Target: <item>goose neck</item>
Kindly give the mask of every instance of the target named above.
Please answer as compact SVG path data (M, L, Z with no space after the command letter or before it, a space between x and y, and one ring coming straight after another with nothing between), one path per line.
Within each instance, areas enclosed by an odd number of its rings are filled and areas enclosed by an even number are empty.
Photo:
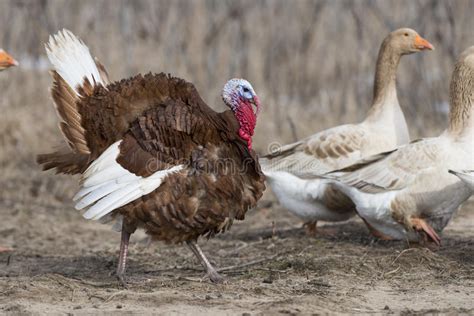
M396 74L399 63L400 62L401 54L388 43L384 42L381 47L377 61L374 83L373 105L382 104L390 98L396 97Z

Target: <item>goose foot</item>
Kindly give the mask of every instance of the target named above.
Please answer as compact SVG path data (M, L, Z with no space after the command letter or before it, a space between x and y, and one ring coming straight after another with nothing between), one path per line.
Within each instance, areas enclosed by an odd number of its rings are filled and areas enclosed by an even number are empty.
M312 237L316 237L318 231L317 228L317 221L308 221L303 224L303 229L304 227L307 236Z
M304 227L307 236L310 237L325 236L330 237L334 237L338 234L338 230L334 228L329 228L317 227L317 221L310 221L303 224L303 229Z
M0 253L9 252L13 251L13 249L6 247L4 247L0 246Z

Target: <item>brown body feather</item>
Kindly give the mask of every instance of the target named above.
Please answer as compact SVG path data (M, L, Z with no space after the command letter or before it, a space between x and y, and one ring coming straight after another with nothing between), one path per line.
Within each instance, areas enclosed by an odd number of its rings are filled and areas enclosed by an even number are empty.
M146 74L105 86L95 86L93 92L78 97L76 105L84 135L83 139L76 140L73 133L64 133L73 152L60 152L38 156L38 161L46 169L56 168L59 173L80 173L112 144L122 139L117 161L122 167L138 176L147 177L157 171L177 165L185 165L182 170L167 177L163 183L154 191L112 212L112 216L123 215L125 229L131 233L138 227L144 228L153 238L170 242L194 240L203 235L210 236L227 229L234 219L243 219L247 210L255 206L265 188L264 181L256 155L238 135L239 124L231 111L216 113L205 104L192 84L180 79L163 74ZM54 100L68 99L71 93L59 89L53 91L60 94ZM78 122L77 115L66 116L57 111L66 122ZM78 144L87 144L88 153L80 153Z

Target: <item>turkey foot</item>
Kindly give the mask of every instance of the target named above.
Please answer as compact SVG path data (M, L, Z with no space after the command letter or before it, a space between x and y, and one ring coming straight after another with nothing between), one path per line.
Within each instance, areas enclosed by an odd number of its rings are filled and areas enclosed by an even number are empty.
M210 280L214 283L223 283L225 282L225 278L221 276L211 264L200 248L195 241L187 241L186 243L191 250L196 256L199 260L202 265L205 269Z

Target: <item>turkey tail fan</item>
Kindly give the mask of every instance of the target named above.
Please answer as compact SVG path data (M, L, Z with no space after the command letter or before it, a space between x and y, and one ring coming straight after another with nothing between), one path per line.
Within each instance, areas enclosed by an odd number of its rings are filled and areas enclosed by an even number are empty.
M42 166L42 170L46 170L55 169L56 173L71 174L78 174L83 172L86 168L89 162L89 155L73 153L69 148L64 147L54 152L46 154L41 154L37 155L36 162Z
M47 55L55 70L74 91L79 95L83 92L87 92L96 85L100 84L106 86L109 82L108 76L103 65L93 59L87 46L73 34L69 31L65 29L50 37L49 41L46 47Z
M51 92L57 114L60 120L59 127L71 150L75 153L89 154L90 153L85 137L85 131L81 124L81 118L77 106L78 97L70 87L56 71L52 71L53 81Z
M106 69L97 59L93 59L87 46L68 30L63 30L50 38L46 48L48 57L54 68L51 72L53 79L51 93L56 111L60 120L59 127L69 148L62 148L58 151L52 153L39 155L37 161L45 170L56 168L56 172L67 173L79 173L85 169L90 151L86 139L85 132L78 106L81 97L92 95L95 85L107 86L110 82Z

